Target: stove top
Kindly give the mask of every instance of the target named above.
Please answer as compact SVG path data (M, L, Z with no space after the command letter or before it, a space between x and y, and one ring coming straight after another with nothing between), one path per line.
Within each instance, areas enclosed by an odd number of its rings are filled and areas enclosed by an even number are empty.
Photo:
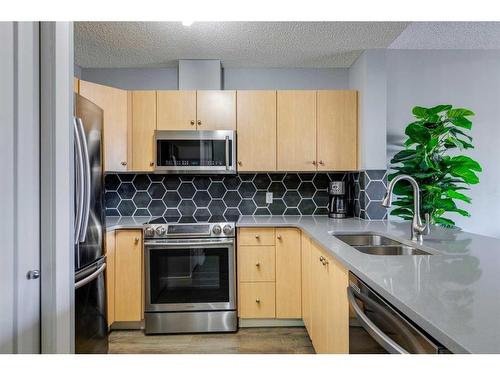
M216 238L235 237L235 222L217 222L213 223L209 222L185 223L167 223L164 218L155 218L144 225L144 237L149 239L186 237L193 238L201 238L214 237Z

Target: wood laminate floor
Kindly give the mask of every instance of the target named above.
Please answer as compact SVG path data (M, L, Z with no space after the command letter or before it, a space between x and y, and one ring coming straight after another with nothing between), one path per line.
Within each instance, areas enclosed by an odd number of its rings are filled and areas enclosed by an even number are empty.
M272 328L240 328L237 333L213 334L153 335L146 336L141 330L117 331L112 331L109 337L109 354L116 354L237 354L313 354L314 350L305 328L301 327L274 327Z

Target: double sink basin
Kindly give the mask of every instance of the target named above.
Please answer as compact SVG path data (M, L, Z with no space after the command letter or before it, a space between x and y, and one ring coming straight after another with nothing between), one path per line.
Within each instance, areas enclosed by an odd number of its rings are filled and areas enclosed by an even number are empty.
M402 255L432 255L432 254L416 247L408 245L398 241L378 234L370 233L340 234L331 233L336 238L353 247L357 250L363 253L373 255L387 255L391 256Z

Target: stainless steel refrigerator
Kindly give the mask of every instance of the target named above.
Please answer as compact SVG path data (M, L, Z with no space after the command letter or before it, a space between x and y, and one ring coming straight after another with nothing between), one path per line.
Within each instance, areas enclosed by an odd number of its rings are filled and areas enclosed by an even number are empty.
M107 353L108 347L106 309L106 296L104 272L106 267L106 260L104 254L104 219L103 166L102 144L103 110L90 101L75 93L75 114L73 123L75 144L75 235L74 244L75 266L75 353Z

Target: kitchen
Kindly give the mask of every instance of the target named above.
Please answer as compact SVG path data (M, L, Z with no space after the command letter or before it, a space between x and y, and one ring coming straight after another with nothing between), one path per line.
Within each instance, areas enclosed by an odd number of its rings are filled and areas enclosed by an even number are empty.
M69 102L51 101L41 96L41 141L47 129L45 108L71 107L67 143L51 144L72 150L62 169L48 168L61 159L40 157L40 185L33 195L40 204L31 230L38 233L41 263L29 265L26 282L37 283L42 327L35 333L40 345L17 352L116 354L269 354L500 353L496 276L499 263L498 225L487 216L498 203L496 188L499 176L486 152L498 137L489 107L497 97L499 51L491 35L500 30L497 22L178 22L93 22L41 24L40 41L62 32L75 46L63 56L70 64L64 79L73 92L54 91L53 96L63 95ZM75 271L67 277L73 288L45 292L62 283L45 263L49 239L61 246L51 223L64 223L74 250L62 260ZM52 179L67 170L71 188L62 191L73 215L43 220L50 205L44 199L51 185L42 183L48 170ZM51 324L71 327L61 344L49 339ZM55 319L51 300L71 304L74 313ZM18 44L30 35L27 23L17 26ZM31 156L47 155L43 141ZM55 201L62 184L55 184L49 195ZM53 252L54 267L60 267L59 252ZM16 186L35 188L19 179ZM428 176L441 178L432 187ZM47 67L41 54L40 71ZM435 162L434 149L443 156ZM63 55L46 55L49 61Z

